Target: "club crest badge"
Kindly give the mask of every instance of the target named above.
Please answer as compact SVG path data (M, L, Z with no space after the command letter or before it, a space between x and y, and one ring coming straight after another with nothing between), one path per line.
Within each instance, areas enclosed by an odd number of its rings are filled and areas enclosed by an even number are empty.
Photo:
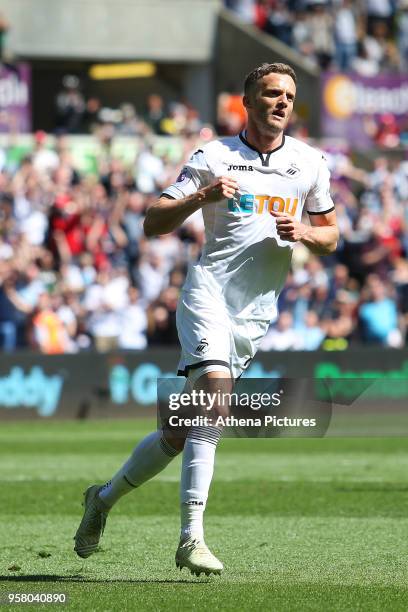
M196 352L200 354L203 354L207 352L209 348L209 344L206 338L202 338L196 349Z
M285 171L285 175L291 178L293 178L297 177L300 173L300 168L293 163L291 163L291 165Z

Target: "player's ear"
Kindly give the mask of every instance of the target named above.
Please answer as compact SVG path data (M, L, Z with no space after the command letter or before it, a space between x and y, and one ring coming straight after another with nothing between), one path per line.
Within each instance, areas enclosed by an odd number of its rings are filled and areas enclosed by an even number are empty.
M251 102L249 96L245 95L243 97L243 104L245 108L251 108Z

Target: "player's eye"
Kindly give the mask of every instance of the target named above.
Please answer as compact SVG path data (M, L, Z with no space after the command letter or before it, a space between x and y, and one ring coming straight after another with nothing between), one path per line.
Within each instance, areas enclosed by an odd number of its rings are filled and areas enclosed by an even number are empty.
M281 92L278 90L266 90L264 93L265 96L271 97L275 97L279 95L280 95Z

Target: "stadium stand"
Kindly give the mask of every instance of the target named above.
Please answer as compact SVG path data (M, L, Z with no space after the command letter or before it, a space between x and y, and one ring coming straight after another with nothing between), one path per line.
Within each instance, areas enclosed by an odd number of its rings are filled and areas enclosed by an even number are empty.
M0 350L8 351L27 347L47 353L77 352L94 348L103 352L115 348L138 349L148 346L176 344L175 307L189 261L198 256L204 240L201 213L194 214L176 233L147 241L141 229L146 207L175 179L189 153L217 134L235 134L245 125L245 112L240 101L241 93L232 87L219 95L214 128L185 95L170 101L153 89L141 106L125 101L113 109L95 94L85 95L75 74L66 74L54 102L55 118L53 135L38 129L26 154L15 154L12 137L0 150ZM359 164L346 144L312 140L325 151L332 174L332 189L342 237L336 254L320 261L299 245L295 250L292 273L280 299L280 317L266 337L262 349L292 349L341 348L360 343L399 347L406 343L408 318L408 162L397 156L376 155L372 163ZM352 69L367 77L383 71L403 71L407 65L408 3L404 0L361 0L353 4L348 0L225 0L225 6L245 24L258 27L283 46L310 67L300 72L313 90L320 69ZM402 144L404 135L396 131L392 115L386 114L377 122L366 120L376 146L393 148ZM69 134L91 134L100 145L86 171L74 158ZM223 12L219 25L225 45L240 31L242 43L256 47L252 34L230 21ZM313 122L294 113L288 134L309 140ZM17 25L11 32L15 51L24 54L21 24L11 4L7 7ZM123 136L135 143L136 156L117 156L114 142ZM3 16L0 27L3 38L11 27ZM200 8L215 11L218 3L200 3ZM206 58L211 47L204 39L201 52ZM265 46L256 50L263 55Z
M309 61L311 65L325 69L353 70L365 76L372 76L384 71L403 71L407 69L408 57L407 37L408 27L408 2L401 0L395 2L391 0L360 0L356 2L349 0L225 0L226 7L234 11L245 23L254 25L297 51Z

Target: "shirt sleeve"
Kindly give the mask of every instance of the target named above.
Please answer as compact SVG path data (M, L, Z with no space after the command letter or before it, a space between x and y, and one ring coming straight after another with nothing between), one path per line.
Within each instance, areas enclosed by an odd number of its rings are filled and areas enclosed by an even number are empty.
M310 214L323 214L328 213L334 210L334 204L330 194L330 174L325 157L322 155L319 165L316 181L310 190L306 199L306 211Z
M190 158L183 168L175 183L171 185L164 190L162 195L175 199L179 199L195 193L199 189L209 184L214 177L208 165L205 153L203 149L198 149Z

